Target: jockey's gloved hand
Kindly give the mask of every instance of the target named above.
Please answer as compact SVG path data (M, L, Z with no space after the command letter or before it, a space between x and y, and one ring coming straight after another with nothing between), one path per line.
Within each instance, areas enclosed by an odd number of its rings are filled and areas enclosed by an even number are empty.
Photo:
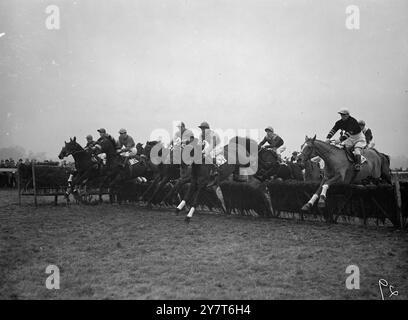
M326 139L325 142L330 144L331 142L331 140L330 139Z

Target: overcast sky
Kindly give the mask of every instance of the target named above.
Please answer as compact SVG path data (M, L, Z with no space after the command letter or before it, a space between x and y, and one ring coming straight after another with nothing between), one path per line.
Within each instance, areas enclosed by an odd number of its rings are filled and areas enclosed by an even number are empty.
M187 127L195 127L202 121L207 120L213 128L231 129L262 129L271 124L284 140L288 151L298 150L306 134L323 139L339 117L336 111L346 106L357 119L363 118L372 129L378 150L394 155L408 154L408 0L361 1L293 0L289 1L257 0L105 0L27 1L0 0L0 43L0 147L19 145L28 150L47 152L50 157L56 157L64 141L75 135L82 145L88 133L98 136L96 130L102 126L117 138L119 128L125 127L135 140L143 142L149 139L152 131L159 128L171 130L173 120L183 120ZM48 30L45 25L46 15L45 8L52 3L60 8L61 30ZM352 3L360 8L360 30L348 30L345 25L346 7Z

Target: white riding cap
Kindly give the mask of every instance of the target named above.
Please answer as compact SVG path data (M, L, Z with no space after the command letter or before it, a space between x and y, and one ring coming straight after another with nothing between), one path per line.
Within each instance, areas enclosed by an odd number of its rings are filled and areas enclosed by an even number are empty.
M348 109L341 109L338 113L342 115L350 115L350 113Z

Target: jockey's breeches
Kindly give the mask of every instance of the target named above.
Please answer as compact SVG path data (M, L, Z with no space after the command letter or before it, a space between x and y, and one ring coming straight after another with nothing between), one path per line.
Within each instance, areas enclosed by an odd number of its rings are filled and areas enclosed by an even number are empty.
M342 146L343 145L348 148L354 148L353 153L356 155L361 155L361 149L362 149L367 145L364 133L362 132L358 133L360 134L352 135L348 138L342 142Z

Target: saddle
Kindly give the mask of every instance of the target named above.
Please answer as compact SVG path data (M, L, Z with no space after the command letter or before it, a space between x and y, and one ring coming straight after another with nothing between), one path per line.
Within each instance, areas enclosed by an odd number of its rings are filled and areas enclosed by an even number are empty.
M355 160L355 156L353 152L353 148L346 148L345 146L344 150L346 154L347 158L351 163L355 163L356 159ZM361 156L361 160L360 164L362 164L368 160L362 154Z
M354 163L355 161L355 157L353 153L353 148L346 148L345 146L344 150L346 154L347 159L351 162Z

